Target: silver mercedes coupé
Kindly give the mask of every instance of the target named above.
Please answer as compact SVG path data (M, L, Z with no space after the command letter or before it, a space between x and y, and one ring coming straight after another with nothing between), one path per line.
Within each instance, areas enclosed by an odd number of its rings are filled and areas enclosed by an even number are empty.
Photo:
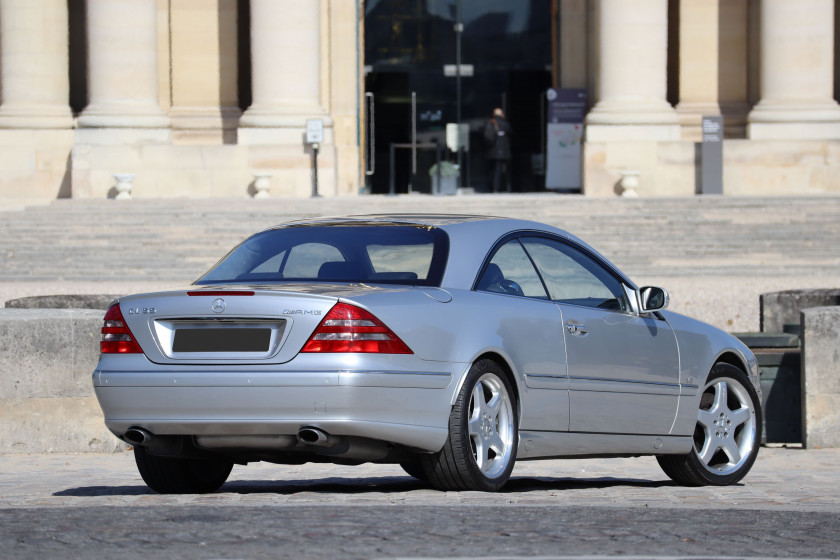
M669 478L686 485L726 485L743 479L755 461L761 436L760 388L756 358L739 340L704 323L667 311L668 293L659 287L639 287L587 244L567 232L537 222L478 216L374 215L292 222L252 235L185 289L120 298L105 314L101 340L101 357L92 379L109 430L132 446L140 474L151 489L164 493L212 492L224 483L234 465L260 461L288 464L322 461L349 464L383 462L400 464L407 473L443 490L500 490L510 476L516 460L654 455Z

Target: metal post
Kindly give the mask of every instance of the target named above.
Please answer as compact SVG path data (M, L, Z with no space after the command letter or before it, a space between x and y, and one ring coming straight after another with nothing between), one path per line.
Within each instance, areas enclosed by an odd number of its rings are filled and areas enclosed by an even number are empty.
M416 102L417 98L415 91L411 91L411 110L412 114L411 127L411 141L412 175L417 175L417 106Z
M439 143L435 142L436 156L436 168L437 180L436 184L437 188L433 190L433 194L437 195L441 194L442 180L441 171L441 147Z
M367 123L368 127L367 131L368 147L368 158L366 162L365 175L370 176L375 173L375 124L374 93L367 92L365 95L367 101L368 113L368 118Z
M312 166L313 170L312 177L312 198L321 197L318 193L318 170L317 159L319 148L319 144L313 142L312 147Z
M395 195L395 147L394 143L390 143L390 155L389 178L389 195Z
M462 94L461 87L461 40L463 28L461 9L461 0L456 0L456 21L455 25L456 39L456 113L458 148L457 159L458 165L457 187L462 188L462 148L463 142L461 128L461 122L462 118L461 111Z

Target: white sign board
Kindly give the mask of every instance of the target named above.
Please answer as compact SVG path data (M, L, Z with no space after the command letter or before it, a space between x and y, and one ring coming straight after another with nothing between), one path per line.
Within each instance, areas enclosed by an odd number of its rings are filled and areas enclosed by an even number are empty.
M474 76L474 65L470 64L461 64L460 66L453 64L448 64L443 67L444 72L444 76L449 77L456 77L460 68L460 75L463 77L470 77Z
M581 150L583 134L583 123L548 123L547 128L547 150L546 189L576 189L582 187L581 166Z
M452 151L456 151L460 148L468 152L470 151L469 136L469 123L461 123L460 128L460 138L459 135L459 128L457 123L447 123L445 131L446 135L446 143L448 148Z
M323 119L308 119L306 122L306 144L315 144L323 142Z

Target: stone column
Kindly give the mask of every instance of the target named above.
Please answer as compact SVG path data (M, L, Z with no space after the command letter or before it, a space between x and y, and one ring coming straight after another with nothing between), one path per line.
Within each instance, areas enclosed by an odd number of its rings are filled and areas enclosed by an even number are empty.
M87 18L89 73L89 104L78 119L79 126L93 128L168 128L169 120L160 107L158 99L156 0L87 0Z
M241 128L286 128L303 129L307 118L317 117L327 119L320 99L320 23L319 14L321 3L313 0L251 0L252 105L244 113L240 122Z
M702 139L701 124L702 116L724 114L728 135L743 137L744 133L748 94L747 79L747 19L748 9L747 0L680 0L679 9L680 40L679 45L680 70L679 77L680 101L676 108L682 128L682 139L698 140Z
M698 140L702 138L701 125L702 116L719 115L718 93L719 77L718 71L719 49L719 2L715 0L680 0L679 7L679 58L680 62L679 81L680 101L676 108L682 128L682 138L687 139Z
M237 0L171 0L172 106L169 113L172 123L174 142L195 143L235 143L236 129L241 112L238 106L237 75Z
M557 55L559 59L559 85L563 88L585 88L589 86L590 67L588 57L588 20L589 6L587 0L560 0L558 17L559 37Z
M676 113L666 100L667 84L667 0L600 0L596 14L598 48L596 105L586 118L586 139L590 142L637 140L679 140L680 130Z
M840 139L840 108L833 98L834 72L834 0L761 0L761 76L760 81L761 99L748 116L748 136L752 139Z
M68 39L68 10L65 0L0 0L0 61L2 93L2 105L0 109L0 128L40 128L59 129L73 128L73 119L69 104Z

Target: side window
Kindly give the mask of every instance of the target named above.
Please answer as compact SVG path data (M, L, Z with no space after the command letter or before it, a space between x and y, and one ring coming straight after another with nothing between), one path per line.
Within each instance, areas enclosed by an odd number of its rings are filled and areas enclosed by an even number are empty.
M582 252L570 246L555 240L534 237L521 239L523 245L535 263L548 289L552 300L582 306L616 310L628 310L627 301L621 282L598 263Z
M477 286L478 291L501 293L537 298L547 299L547 295L537 273L519 241L514 239L499 248L486 268Z

